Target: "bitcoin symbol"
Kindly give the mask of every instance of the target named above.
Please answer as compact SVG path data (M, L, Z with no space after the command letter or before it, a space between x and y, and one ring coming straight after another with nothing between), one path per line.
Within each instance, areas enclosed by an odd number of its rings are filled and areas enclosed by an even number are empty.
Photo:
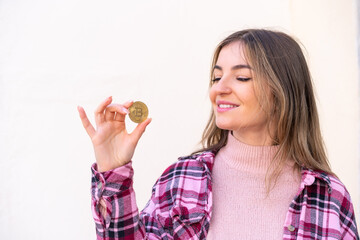
M136 110L136 117L138 117L138 118L142 116L142 109L137 107L135 108Z

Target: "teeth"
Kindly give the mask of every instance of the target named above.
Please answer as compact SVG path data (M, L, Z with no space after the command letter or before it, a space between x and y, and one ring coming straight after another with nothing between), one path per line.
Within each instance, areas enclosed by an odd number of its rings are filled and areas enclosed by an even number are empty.
M222 104L217 105L221 108L233 108L238 107L236 105Z

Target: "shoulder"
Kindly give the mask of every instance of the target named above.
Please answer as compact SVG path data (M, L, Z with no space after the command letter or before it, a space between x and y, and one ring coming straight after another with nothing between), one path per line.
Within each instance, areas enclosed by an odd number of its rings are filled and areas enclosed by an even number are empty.
M179 157L177 161L172 164L163 172L161 176L158 180L158 183L166 182L172 180L176 178L191 177L200 177L205 175L211 172L215 154L209 151L207 152L202 152L197 154L181 157Z
M349 193L344 184L340 180L339 178L331 174L325 173L327 172L317 170L303 169L302 174L302 180L305 185L309 185L313 190L317 192L317 194L321 194L325 197L329 198L337 204L341 204L344 201L349 201L351 202Z
M341 181L338 177L331 175L327 175L329 179L331 188L332 189L331 194L334 195L338 195L342 197L345 197L350 194L348 192L346 188L346 187Z
M203 152L198 154L184 157L180 157L177 161L169 166L158 179L152 190L152 197L141 213L141 216L155 217L165 229L172 229L173 233L170 235L177 236L181 236L181 239L189 239L197 234L205 221L209 221L208 217L211 206L211 189L210 168L213 162L214 154L210 152ZM150 222L149 227L153 226Z
M309 224L314 224L317 226L322 226L333 233L338 235L339 239L359 239L357 229L353 205L348 191L343 183L335 176L322 171L320 171L303 168L302 171L302 186L304 186L304 190L298 199L302 209L305 211L305 222ZM313 218L314 214L320 216L319 221L315 223L313 223ZM327 224L331 222L331 226Z
M330 215L335 215L342 220L355 223L354 208L351 199L350 195L344 184L340 180L339 178L331 174L321 171L311 170L307 170L303 171L303 177L306 186L306 178L309 178L309 176L313 176L314 180L312 184L309 184L307 192L311 202L316 203L318 209L327 210Z
M167 168L158 179L153 188L153 197L157 198L166 199L170 202L174 202L180 199L184 199L185 196L189 196L190 198L199 197L208 192L211 184L211 169L215 155L211 152L204 152L197 154L179 158L178 160Z
M335 176L329 175L329 177L331 185L331 193L330 191L331 198L331 202L337 206L339 210L339 213L345 217L354 214L354 211L352 201L349 193L346 187L340 180L340 179Z
M340 224L342 235L342 239L359 239L358 231L356 226L355 213L352 201L349 193L347 189L343 183L337 177L332 175L328 175L331 184L330 201L330 209L330 213L334 211L337 213Z
M202 152L202 153L185 157L181 157L167 168L158 179L152 189L152 197L145 208L145 212L153 212L155 208L158 215L165 214L169 214L168 211L172 212L170 215L180 211L179 209L184 209L180 206L186 206L187 212L190 209L195 209L204 208L208 199L208 194L210 190L211 180L211 173L209 167L211 167L214 158L214 154L210 152Z

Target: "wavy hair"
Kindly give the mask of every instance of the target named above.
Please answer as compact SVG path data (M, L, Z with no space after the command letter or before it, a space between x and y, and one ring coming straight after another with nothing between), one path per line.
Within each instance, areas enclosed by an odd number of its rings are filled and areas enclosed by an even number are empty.
M245 52L245 57L253 68L254 76L254 84L258 91L260 103L266 111L268 119L268 129L270 135L270 125L276 129L272 137L273 145L280 145L272 163L272 171L267 174L267 184L269 188L270 179L277 179L286 160L291 159L295 161L295 167L299 170L303 167L326 172L335 175L331 170L327 157L320 129L319 120L311 77L305 57L299 44L290 36L282 32L260 29L248 29L233 33L219 43L214 52L211 69L211 79L213 79L213 70L222 48L234 42L240 42ZM227 144L228 130L219 129L216 125L214 112L212 109L210 118L203 133L201 141L203 148L196 152L209 151L217 151ZM269 88L271 93L271 101L267 101L267 92Z

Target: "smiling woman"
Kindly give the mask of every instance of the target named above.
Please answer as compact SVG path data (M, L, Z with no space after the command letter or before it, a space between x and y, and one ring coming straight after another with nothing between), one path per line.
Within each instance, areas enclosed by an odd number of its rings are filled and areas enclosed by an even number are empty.
M260 103L254 88L253 72L246 59L241 42L233 42L223 48L218 57L213 73L214 77L210 91L210 98L213 106L216 122L216 126L219 128L233 131L234 137L243 142L252 145L272 145L272 141L267 128L267 115Z
M80 118L93 144L97 163L92 166L92 207L98 239L359 239L352 202L346 188L331 170L324 150L310 73L299 44L291 37L281 32L258 29L247 29L232 34L222 41L215 50L211 71L210 98L213 108L202 138L203 148L189 156L182 158L165 170L153 187L151 198L145 208L139 213L132 184L133 172L131 160L138 142L151 120L146 118L131 134L127 133L124 119L133 102L113 105L111 97L101 103L95 113L96 129L92 126L83 109L79 107Z

